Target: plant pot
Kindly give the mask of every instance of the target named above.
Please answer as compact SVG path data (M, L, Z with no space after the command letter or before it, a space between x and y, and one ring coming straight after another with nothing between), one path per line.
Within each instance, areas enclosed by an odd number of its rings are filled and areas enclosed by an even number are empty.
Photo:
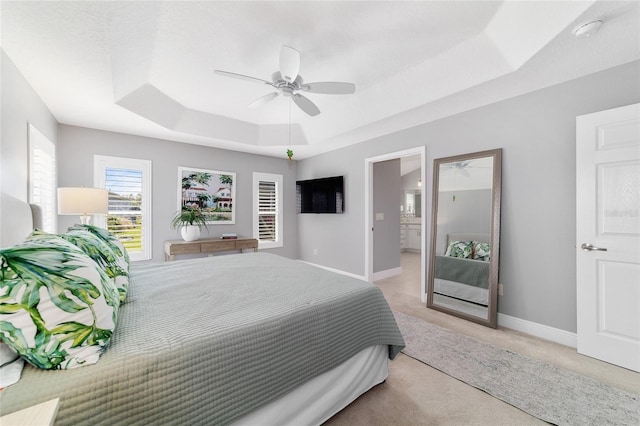
M200 230L199 226L193 225L186 225L181 228L181 235L184 241L194 241L200 238Z

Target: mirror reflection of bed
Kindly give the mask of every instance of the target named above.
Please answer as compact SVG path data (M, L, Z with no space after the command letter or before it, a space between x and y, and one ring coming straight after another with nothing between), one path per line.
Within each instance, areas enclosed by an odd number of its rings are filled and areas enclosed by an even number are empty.
M433 199L433 210L427 306L495 328L497 317L497 302L501 184L501 150L497 149L434 160Z
M481 318L487 318L489 294L488 289L489 285L490 259L487 249L490 245L490 233L453 233L448 235L447 244L444 250L437 251L435 259L434 286L434 302ZM471 257L458 257L454 254L464 255L464 248L469 248ZM461 248L458 250L449 248Z

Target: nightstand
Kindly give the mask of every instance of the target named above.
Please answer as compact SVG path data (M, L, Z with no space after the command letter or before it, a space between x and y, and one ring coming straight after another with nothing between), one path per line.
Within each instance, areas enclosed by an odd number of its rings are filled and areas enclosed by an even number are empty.
M57 413L59 402L59 398L57 398L52 400L23 409L0 417L0 424L3 426L32 426L36 425L41 426L48 425L50 426L54 424L55 417Z

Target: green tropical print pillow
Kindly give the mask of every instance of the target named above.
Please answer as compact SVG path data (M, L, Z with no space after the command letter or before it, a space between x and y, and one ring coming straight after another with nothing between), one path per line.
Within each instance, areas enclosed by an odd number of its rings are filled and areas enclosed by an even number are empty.
M130 259L128 253L120 240L112 234L106 229L87 224L78 224L68 228L67 234L78 235L76 232L87 232L99 239L110 248L115 257L117 267L117 271L111 271L115 273L114 278L120 294L120 299L123 304L125 302L129 281L129 269Z
M90 258L74 245L54 235L30 239L19 245L0 250L0 339L15 350L22 358L36 367L44 369L67 369L96 363L108 344L116 324L119 303L118 294L104 271Z
M124 302L127 294L129 279L128 265L122 256L118 257L106 242L92 233L86 230L81 230L73 229L59 236L77 246L86 254L94 260L107 274L112 279L119 294L120 302Z
M73 226L68 228L68 231L78 229L83 229L88 231L100 238L107 243L116 255L117 256L121 257L125 260L127 265L129 265L130 261L129 255L122 243L116 236L111 233L106 229L98 227L93 225L87 224L77 224Z
M462 258L471 258L473 249L473 241L451 241L448 246L445 256L448 256Z
M484 261L490 261L490 244L488 243L474 242L474 246L473 259Z
M126 285L128 282L128 272L119 266L115 256L111 249L99 238L85 230L77 230L71 231L65 234L52 234L39 230L35 230L27 239L31 241L54 238L61 238L76 246L92 259L110 278L110 283L113 289L119 293L118 303L121 303L126 295ZM119 290L117 278L125 278L124 291Z

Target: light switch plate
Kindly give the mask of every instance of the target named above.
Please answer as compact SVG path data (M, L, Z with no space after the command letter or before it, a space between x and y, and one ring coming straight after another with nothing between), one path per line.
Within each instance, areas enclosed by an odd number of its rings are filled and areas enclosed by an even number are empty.
M376 213L375 217L377 221L381 221L384 220L384 213Z

